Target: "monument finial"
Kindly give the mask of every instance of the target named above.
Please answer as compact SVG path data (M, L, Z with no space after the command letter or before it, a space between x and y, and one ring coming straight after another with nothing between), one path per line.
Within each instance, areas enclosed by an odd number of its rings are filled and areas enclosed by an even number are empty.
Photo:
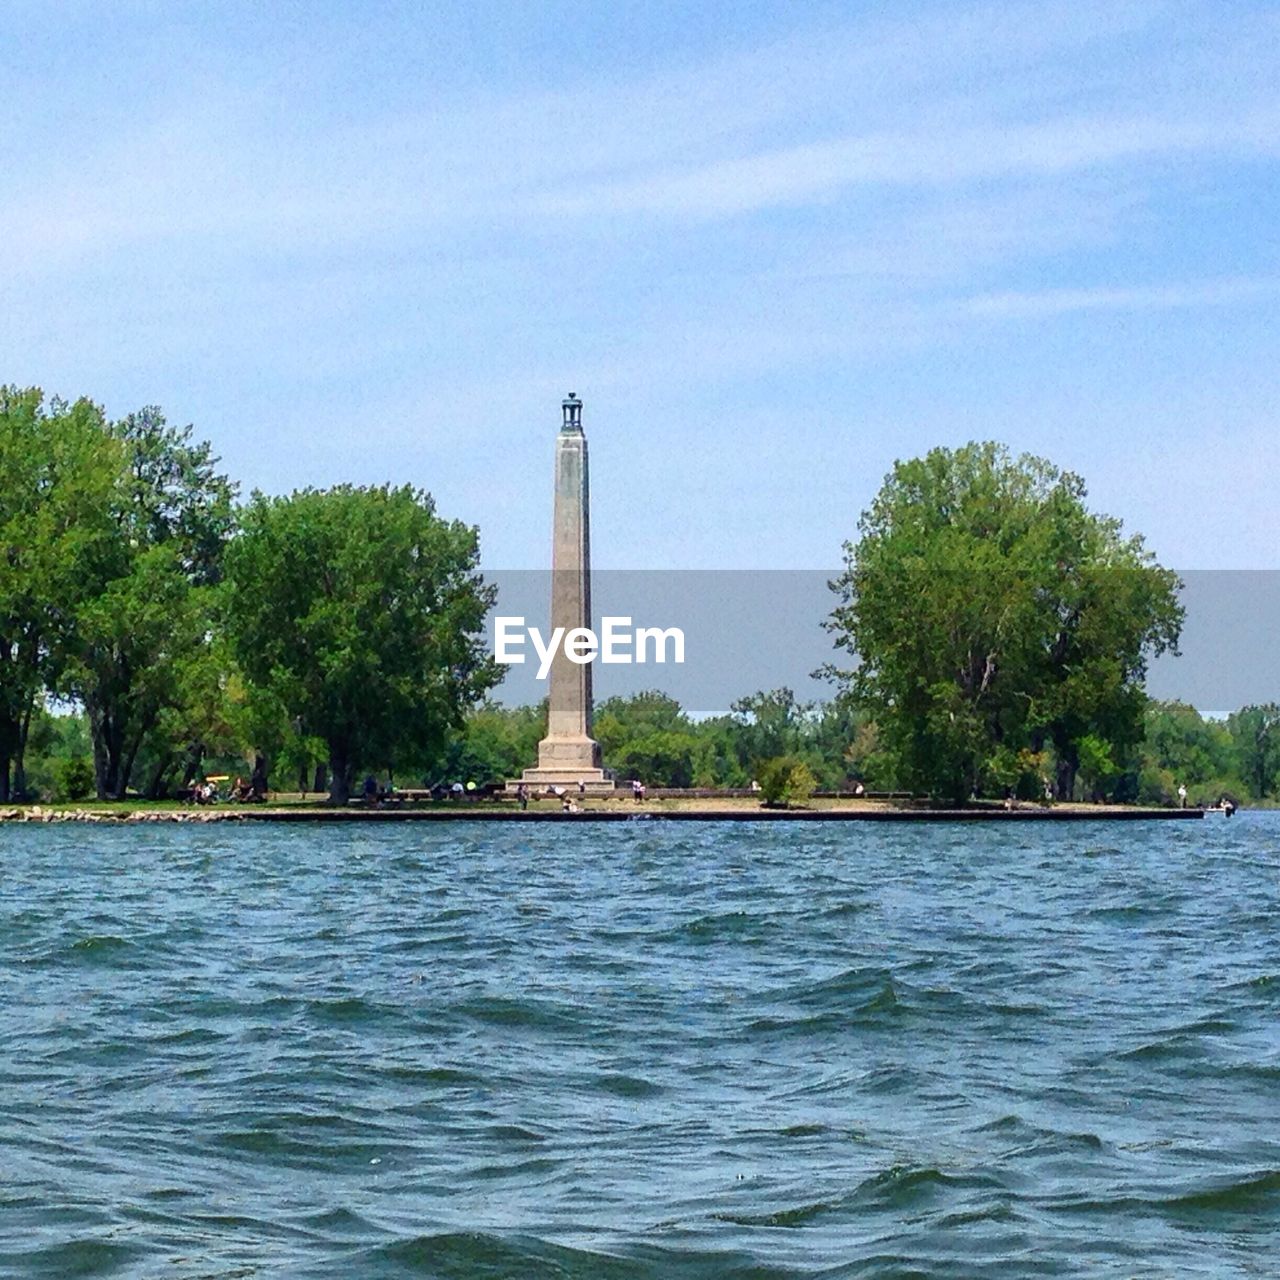
M569 431L582 431L581 419L582 403L574 391L570 391L562 406L563 410L563 423L562 430Z

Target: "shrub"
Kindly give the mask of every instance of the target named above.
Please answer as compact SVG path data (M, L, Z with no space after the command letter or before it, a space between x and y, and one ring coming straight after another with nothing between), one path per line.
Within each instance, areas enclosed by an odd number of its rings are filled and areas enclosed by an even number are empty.
M83 757L70 757L58 761L55 767L56 789L57 798L61 800L74 801L85 799L93 793L95 782L94 770L91 763Z
M758 769L758 779L765 804L770 807L789 807L794 804L803 804L809 800L817 786L816 778L807 763L792 756L779 756L763 762Z

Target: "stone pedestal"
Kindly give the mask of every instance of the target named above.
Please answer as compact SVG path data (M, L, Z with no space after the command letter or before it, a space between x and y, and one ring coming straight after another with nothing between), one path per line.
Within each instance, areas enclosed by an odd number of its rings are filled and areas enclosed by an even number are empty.
M556 441L552 560L551 627L564 627L564 633L591 626L588 450L581 422L581 403L572 393L563 406L563 425ZM521 781L534 789L557 785L575 789L581 781L592 792L613 791L613 776L602 767L601 747L591 736L592 712L592 665L569 660L560 646L554 657L549 675L547 736L539 743L537 766L524 770Z

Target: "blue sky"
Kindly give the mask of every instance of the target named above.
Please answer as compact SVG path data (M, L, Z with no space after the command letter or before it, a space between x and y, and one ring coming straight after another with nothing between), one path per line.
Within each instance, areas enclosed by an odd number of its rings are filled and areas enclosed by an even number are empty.
M549 550L551 448L565 390L582 394L592 453L596 563L614 567L831 567L894 458L974 438L995 438L1083 473L1095 507L1120 516L1175 568L1280 567L1277 321L1280 317L1280 7L1254 3L666 4L65 4L12 0L0 12L7 80L0 116L0 379L98 398L113 415L153 402L211 439L245 489L395 480L430 488L443 512L478 523L491 567L544 566Z

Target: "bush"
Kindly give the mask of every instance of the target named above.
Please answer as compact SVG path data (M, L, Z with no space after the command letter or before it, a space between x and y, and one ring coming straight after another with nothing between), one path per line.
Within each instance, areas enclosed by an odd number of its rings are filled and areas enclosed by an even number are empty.
M769 807L787 808L794 804L802 805L810 799L818 784L812 771L805 762L792 756L779 756L766 761L759 766L758 779L765 804Z
M76 801L84 799L93 793L95 785L95 776L91 762L83 757L72 757L59 760L55 767L56 795L59 800Z

